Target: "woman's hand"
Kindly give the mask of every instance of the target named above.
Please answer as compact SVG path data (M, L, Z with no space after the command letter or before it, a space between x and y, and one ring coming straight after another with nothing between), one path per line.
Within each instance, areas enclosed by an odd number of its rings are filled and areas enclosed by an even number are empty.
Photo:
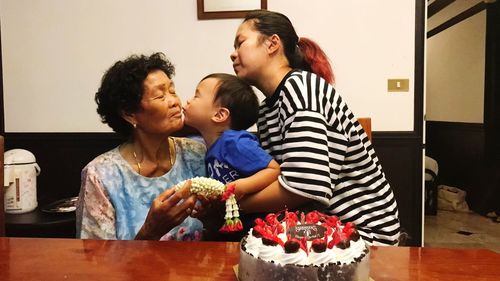
M174 187L170 188L162 193L153 201L145 221L135 238L137 240L158 240L173 228L183 222L191 213L194 208L196 200L196 195L190 194L191 182L188 180L181 189L176 192ZM183 198L183 202L179 203Z

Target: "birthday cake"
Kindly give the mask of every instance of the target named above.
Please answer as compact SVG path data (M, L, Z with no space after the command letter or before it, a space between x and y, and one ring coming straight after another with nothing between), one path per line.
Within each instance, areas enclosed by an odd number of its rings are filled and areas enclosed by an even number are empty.
M239 281L250 281L257 280L262 281L273 280L300 281L305 280L338 281L342 280L351 281L369 281L369 249L358 233L354 224L350 223L342 224L338 218L314 211L306 214L291 212L285 212L281 214L268 214L264 220L260 219L255 219L255 225L242 240L240 246L240 257L238 275Z

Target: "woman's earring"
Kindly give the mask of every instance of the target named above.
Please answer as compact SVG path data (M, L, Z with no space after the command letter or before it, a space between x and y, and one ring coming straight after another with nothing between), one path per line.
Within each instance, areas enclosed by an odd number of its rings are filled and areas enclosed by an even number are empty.
M134 130L135 129L137 128L137 124L135 123L133 123Z

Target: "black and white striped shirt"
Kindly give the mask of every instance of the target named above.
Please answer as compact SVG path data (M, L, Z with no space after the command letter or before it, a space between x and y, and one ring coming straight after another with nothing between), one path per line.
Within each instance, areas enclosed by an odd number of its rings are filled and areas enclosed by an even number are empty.
M326 206L326 211L339 217L344 223L350 221L357 225L360 235L369 243L374 245L387 244L396 244L399 237L400 225L395 197L386 179L372 145L364 131L346 104L332 86L315 74L306 71L294 70L287 74L272 96L262 102L257 123L260 140L263 147L280 164L281 170L279 181L282 186L292 192L319 202Z

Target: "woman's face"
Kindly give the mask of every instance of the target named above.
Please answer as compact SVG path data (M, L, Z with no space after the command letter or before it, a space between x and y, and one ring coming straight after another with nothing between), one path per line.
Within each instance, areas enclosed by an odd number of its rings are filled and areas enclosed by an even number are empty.
M144 93L141 102L141 108L135 114L137 124L137 128L145 132L152 134L168 135L182 128L183 126L180 98L176 94L174 83L172 81L162 70L150 72L143 83Z
M239 27L236 34L234 42L234 50L230 56L230 57L233 62L233 68L237 76L244 79L252 84L257 81L262 69L267 63L268 56L266 46L261 39L261 33L256 30L253 26L253 22L249 20L250 21L243 22Z
M196 89L195 95L189 99L184 107L185 123L202 132L203 128L209 125L211 119L218 110L218 106L214 102L215 97L218 85L219 85L219 80L215 78L208 78L201 81L198 85Z

